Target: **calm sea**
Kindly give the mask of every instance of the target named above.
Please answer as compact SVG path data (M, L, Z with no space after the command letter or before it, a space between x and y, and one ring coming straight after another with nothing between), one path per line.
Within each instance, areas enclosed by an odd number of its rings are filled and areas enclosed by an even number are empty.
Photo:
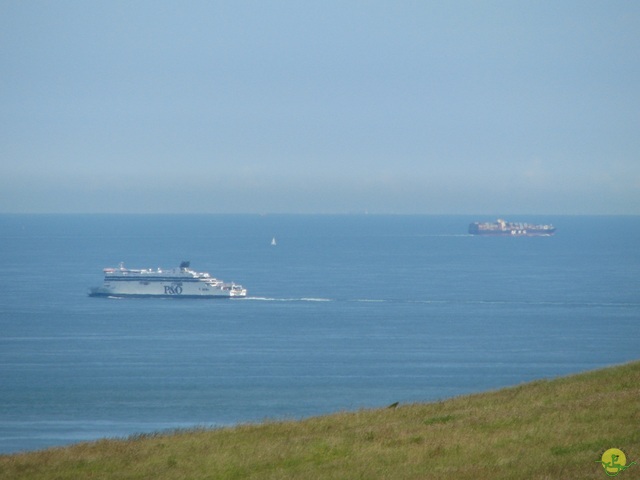
M518 217L511 220L553 223L559 230L553 238L485 238L466 235L468 222L493 219L461 216L256 216L44 216L0 215L0 452L13 452L100 438L194 426L219 426L270 419L294 419L331 412L440 399L598 368L640 358L640 217ZM176 267L182 260L190 260L193 268L246 286L250 298L226 300L103 299L87 297L89 287L102 284L102 268L123 262L130 268Z

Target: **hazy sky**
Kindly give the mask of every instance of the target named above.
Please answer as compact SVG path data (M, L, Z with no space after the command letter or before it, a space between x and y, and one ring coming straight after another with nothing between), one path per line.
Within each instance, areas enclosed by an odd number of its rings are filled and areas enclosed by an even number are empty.
M0 212L335 213L640 214L640 1L515 1L331 1L184 1L38 1L0 0Z

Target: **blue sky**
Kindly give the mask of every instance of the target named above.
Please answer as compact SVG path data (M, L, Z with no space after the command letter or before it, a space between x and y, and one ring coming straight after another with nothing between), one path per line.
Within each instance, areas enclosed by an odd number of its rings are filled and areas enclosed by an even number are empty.
M557 214L640 214L640 1L241 1L14 1L0 2L0 212L73 213L308 213L493 214L526 213Z

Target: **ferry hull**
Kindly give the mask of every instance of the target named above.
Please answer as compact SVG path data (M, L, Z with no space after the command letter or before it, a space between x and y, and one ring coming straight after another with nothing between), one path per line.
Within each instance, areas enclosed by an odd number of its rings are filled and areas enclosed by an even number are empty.
M215 289L203 287L189 288L190 285L183 286L174 284L164 284L132 285L128 284L118 285L115 288L103 287L92 288L89 294L92 297L154 297L177 298L223 298L242 297L246 296L246 290L242 289L235 290L229 289ZM195 289L200 288L200 290Z
M186 299L215 299L238 298L244 297L246 295L196 295L182 294L178 295L152 294L145 294L139 293L131 294L115 293L99 291L92 291L89 294L90 297L113 298L163 298Z

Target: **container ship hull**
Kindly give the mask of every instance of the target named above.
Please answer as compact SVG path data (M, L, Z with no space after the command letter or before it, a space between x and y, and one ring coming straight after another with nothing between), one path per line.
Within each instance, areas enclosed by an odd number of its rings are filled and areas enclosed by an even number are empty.
M474 222L469 225L468 232L473 235L492 236L550 236L555 234L556 228L552 225L543 224L545 225L523 223L509 222L499 219L495 222L488 222L484 223L478 222Z

